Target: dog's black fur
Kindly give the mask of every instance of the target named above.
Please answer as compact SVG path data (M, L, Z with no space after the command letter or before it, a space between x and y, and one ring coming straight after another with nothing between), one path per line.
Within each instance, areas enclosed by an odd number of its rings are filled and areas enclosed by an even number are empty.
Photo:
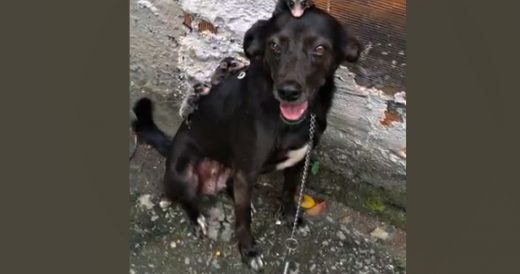
M138 101L134 108L137 118L133 123L134 129L140 138L155 147L163 155L167 157L164 180L166 193L169 197L182 205L192 222L201 224L200 198L204 195L214 195L227 185L233 189L238 245L243 261L256 270L261 268L263 264L250 229L251 218L250 211L251 192L259 174L275 170L279 164L287 160L288 152L304 147L309 140L309 112L316 115L316 130L314 145L318 142L327 125L327 114L330 109L335 89L334 72L344 60L355 62L361 51L360 43L346 31L339 22L325 12L314 7L308 9L301 18L296 19L288 12L280 13L268 20L260 21L249 30L244 42L245 50L251 59L245 78L232 77L224 80L199 101L199 111L193 113L191 131L185 124L181 125L171 142L152 120L152 102L145 98ZM283 212L288 219L294 218L296 207L293 200L304 164L303 157L298 157L297 162L284 169L284 181L282 195ZM296 108L305 111L297 120L287 124L295 115L285 115L291 106L305 106Z
M235 58L231 57L227 57L219 62L219 66L214 70L211 76L210 84L204 83L197 83L193 86L193 90L183 101L179 110L179 114L188 125L190 125L190 118L193 113L198 109L198 102L201 97L210 93L211 87L220 84L221 81L229 77L239 71L243 70L247 66L239 60Z

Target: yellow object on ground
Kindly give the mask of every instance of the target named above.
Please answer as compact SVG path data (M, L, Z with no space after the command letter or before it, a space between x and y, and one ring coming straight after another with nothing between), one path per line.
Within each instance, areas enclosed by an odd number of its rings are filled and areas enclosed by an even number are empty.
M315 206L316 204L314 200L311 196L304 194L302 200L301 204L301 208L308 209L309 209Z

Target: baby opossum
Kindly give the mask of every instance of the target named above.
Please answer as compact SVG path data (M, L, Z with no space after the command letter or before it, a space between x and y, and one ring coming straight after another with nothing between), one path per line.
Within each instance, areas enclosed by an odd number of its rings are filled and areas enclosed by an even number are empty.
M219 66L214 72L211 77L211 85L217 85L224 79L228 77L233 73L242 69L246 66L246 65L239 60L235 58L231 57L226 57L220 62Z
M312 0L278 0L273 15L275 15L284 11L290 11L293 16L297 18L301 17L304 13L305 9L306 9L315 5L314 4Z
M186 96L181 105L179 112L179 114L184 121L189 125L190 121L190 116L197 110L198 106L198 101L200 97L209 94L211 86L215 86L219 84L222 80L228 77L232 74L244 68L246 65L239 60L232 57L227 57L222 60L217 68L211 76L210 84L202 83L198 83L193 86L193 92Z

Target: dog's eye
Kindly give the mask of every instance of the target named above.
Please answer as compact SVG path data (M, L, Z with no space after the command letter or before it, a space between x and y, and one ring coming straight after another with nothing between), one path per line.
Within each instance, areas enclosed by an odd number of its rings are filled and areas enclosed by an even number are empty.
M321 56L325 53L325 49L326 50L324 46L320 45L318 46L314 49L313 54L320 56Z
M275 53L278 54L282 51L281 50L279 46L279 45L274 42L271 42L270 45L271 50Z

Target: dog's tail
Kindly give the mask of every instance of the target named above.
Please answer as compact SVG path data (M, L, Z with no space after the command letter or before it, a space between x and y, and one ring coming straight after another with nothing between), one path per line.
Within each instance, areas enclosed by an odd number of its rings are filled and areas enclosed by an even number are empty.
M153 104L151 100L147 98L142 98L134 105L133 110L137 118L137 119L132 122L132 127L134 131L142 142L146 143L150 145L156 149L160 154L166 157L171 146L171 140L164 132L159 129L153 120Z

